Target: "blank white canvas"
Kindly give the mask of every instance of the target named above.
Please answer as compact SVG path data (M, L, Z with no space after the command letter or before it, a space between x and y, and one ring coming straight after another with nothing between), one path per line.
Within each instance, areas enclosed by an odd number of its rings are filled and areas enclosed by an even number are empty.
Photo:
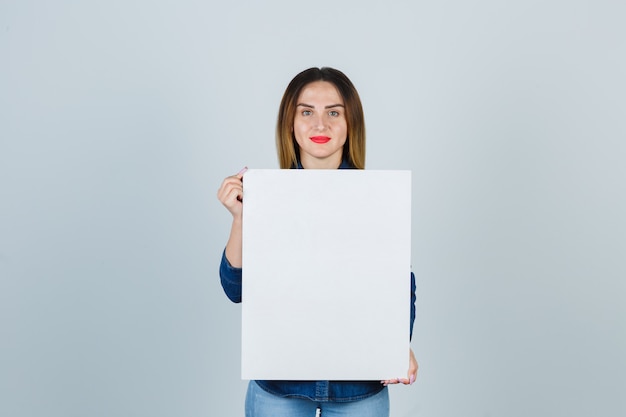
M405 377L408 368L410 307L411 185L411 171L339 170L249 170L244 176L242 347L242 379L291 380L376 380Z

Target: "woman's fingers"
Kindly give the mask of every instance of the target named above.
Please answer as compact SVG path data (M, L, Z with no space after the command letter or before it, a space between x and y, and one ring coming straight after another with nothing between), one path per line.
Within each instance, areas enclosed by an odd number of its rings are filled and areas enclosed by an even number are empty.
M236 199L236 197L241 197L243 193L243 188L242 184L240 180L230 177L223 181L222 185L218 191L218 199L226 206L230 206Z
M239 192L243 192L243 186L241 180L237 178L233 177L227 177L224 181L218 191L218 197L221 201L234 190Z
M228 177L222 182L222 184L218 190L218 198L221 200L225 199L225 196L229 195L232 189L237 189L241 194L243 191L243 186L242 181L243 175L249 168L245 167L236 174Z
M243 195L243 188L242 179L244 174L249 168L245 167L234 175L226 178L222 183L217 194L220 201L233 215L237 215L241 214L241 210Z
M380 382L385 386L387 386L393 384L397 384L401 381L400 380L399 378L396 379L384 380Z

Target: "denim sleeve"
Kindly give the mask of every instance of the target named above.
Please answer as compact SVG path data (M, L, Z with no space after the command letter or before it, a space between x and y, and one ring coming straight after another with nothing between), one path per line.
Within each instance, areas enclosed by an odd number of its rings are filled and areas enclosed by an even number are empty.
M224 251L222 255L219 272L222 286L225 293L232 302L239 303L241 302L242 288L242 269L240 268L233 267L227 259Z
M413 272L411 272L411 299L410 310L411 314L410 323L410 340L412 340L413 328L414 323L416 314L416 305L415 307L416 299L416 283L415 276Z

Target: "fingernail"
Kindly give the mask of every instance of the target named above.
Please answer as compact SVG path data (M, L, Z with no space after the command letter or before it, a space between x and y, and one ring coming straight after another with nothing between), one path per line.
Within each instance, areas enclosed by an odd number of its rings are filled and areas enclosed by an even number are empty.
M248 169L247 165L246 167L242 168L237 174L237 175L241 175L245 173Z
M411 375L409 381L410 384L413 384L415 381L415 376L413 375Z

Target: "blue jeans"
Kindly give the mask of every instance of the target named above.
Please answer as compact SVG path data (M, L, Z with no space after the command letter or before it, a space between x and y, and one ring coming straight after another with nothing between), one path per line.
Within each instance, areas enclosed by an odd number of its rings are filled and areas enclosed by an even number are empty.
M386 387L380 392L368 398L350 402L316 402L309 399L282 397L271 394L265 391L254 381L250 381L246 397L245 412L245 417L315 417L318 407L321 412L321 417L389 417L389 403L388 388Z

